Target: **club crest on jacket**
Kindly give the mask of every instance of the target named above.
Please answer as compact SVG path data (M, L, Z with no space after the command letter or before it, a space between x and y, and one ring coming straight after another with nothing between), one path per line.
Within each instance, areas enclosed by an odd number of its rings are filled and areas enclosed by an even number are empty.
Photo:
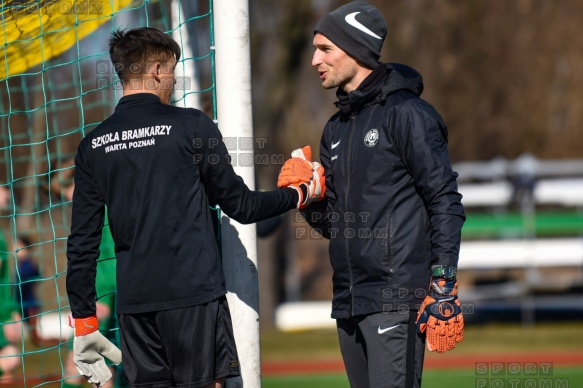
M371 147L375 146L377 143L379 139L379 133L377 129L370 129L366 134L364 138L364 142L366 146Z

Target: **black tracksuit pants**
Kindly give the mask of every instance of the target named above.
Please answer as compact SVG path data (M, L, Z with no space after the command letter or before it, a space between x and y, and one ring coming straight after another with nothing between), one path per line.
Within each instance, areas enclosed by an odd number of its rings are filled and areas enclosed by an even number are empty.
M416 331L415 323L417 311L391 311L357 316L346 319L337 319L337 326L341 350L351 388L419 388L421 384L425 345L424 337L419 336Z

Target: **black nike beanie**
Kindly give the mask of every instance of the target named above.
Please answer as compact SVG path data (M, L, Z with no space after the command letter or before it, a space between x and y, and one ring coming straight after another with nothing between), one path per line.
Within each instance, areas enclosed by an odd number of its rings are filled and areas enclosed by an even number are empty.
M357 0L338 8L322 17L314 29L314 34L320 33L326 37L349 55L371 69L376 68L379 62L381 49L387 32L387 28L385 20L379 10L375 7L362 0Z

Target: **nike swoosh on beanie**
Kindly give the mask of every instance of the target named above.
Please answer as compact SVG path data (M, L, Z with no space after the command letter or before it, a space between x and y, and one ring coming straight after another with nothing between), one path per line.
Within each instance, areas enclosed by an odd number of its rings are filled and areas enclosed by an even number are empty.
M357 0L340 7L322 17L314 29L314 33L320 33L325 36L337 46L364 65L372 69L376 68L379 62L380 54L387 32L387 28L386 23L381 13L377 8L362 0Z

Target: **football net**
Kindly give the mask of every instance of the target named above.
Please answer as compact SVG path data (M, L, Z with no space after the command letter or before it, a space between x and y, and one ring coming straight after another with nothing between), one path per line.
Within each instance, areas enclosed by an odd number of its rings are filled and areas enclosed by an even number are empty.
M3 1L0 9L2 24L0 35L0 133L0 383L16 386L65 385L74 382L75 376L66 372L73 332L66 326L69 309L65 285L66 263L66 243L70 225L73 159L80 140L111 114L123 92L109 58L108 42L113 30L147 26L157 28L172 36L181 46L182 56L176 68L177 82L172 103L178 106L197 107L216 119L212 9L212 0L189 1L123 0L51 1L33 0L13 1ZM111 237L105 227L98 269L116 267ZM97 287L98 302L114 298L115 286L101 290ZM117 325L106 328L113 339L117 334Z

